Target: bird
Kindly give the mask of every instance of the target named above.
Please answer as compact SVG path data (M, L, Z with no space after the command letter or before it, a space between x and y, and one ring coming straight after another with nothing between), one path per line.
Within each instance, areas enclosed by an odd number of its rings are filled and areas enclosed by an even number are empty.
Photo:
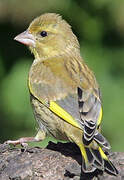
M34 60L31 66L28 77L28 86L30 95L30 99L36 121L37 121L39 128L35 137L25 137L14 141L8 139L8 143L16 145L17 144L24 144L31 141L41 141L49 135L59 140L65 140L74 143L79 147L82 157L82 171L85 173L91 173L98 169L103 172L105 171L112 175L117 175L118 171L109 159L107 153L111 147L108 141L101 133L102 109L101 91L94 74L90 68L87 65L81 55L79 42L71 27L59 14L53 13L45 13L34 19L30 24L26 31L16 36L14 39L19 42L29 47L30 51L34 56Z

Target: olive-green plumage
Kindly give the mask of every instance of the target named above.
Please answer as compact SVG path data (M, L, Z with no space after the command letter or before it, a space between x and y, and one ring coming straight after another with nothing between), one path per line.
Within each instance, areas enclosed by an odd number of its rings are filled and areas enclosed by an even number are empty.
M76 37L73 33L69 24L58 15L53 13L47 13L49 14L44 14L34 20L26 31L16 37L16 40L28 46L35 57L35 59L30 69L28 81L29 89L31 96L31 103L33 107L35 117L39 125L39 130L34 140L42 140L49 134L60 140L68 140L77 144L81 151L82 155L82 168L84 172L91 172L97 169L104 170L116 176L117 171L113 164L110 162L102 149L103 146L105 150L110 149L110 145L100 132L100 127L102 116L102 110L99 86L93 73L85 63L80 55L80 49L78 41Z

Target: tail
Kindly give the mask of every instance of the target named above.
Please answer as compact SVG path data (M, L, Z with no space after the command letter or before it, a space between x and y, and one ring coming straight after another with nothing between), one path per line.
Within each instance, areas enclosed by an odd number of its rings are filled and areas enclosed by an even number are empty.
M100 139L102 140L104 139L105 141L105 139L99 132L94 139L89 146L85 146L83 143L79 145L82 155L82 168L83 172L88 173L94 172L97 168L98 169L102 171L106 171L108 174L115 175L115 177L118 173L117 169L115 167L112 163L108 158L107 156L101 147L98 145L102 144L101 145L106 149L109 147L110 147L108 142L104 143L103 142L103 141L101 141L102 143L101 144L100 142L100 140L98 137L102 138ZM106 145L104 147L103 143L104 144ZM97 143L99 142L100 144L99 144Z

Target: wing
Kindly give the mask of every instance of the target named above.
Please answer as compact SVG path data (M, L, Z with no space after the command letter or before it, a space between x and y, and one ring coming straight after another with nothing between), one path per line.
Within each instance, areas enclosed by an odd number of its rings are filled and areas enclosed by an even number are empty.
M80 117L79 109L78 106L77 85L79 81L79 74L77 69L77 71L73 68L75 67L69 68L73 71L67 70L68 65L66 67L67 63L63 61L67 59L65 59L58 58L47 61L46 59L44 62L40 62L33 64L29 73L29 87L30 93L46 106L57 115L61 117L64 120L76 127L81 129L83 128L81 124L79 123ZM73 66L72 62L71 65Z

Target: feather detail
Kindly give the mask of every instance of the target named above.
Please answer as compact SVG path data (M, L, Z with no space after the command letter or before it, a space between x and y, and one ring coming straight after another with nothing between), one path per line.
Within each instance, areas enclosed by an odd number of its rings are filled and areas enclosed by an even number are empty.
M98 98L93 95L94 94L89 91L83 90L80 88L78 88L78 98L79 108L80 116L82 120L84 127L83 143L86 145L89 145L92 141L94 137L94 135L97 129L98 125L99 118L101 115L100 110L101 112L101 104Z

